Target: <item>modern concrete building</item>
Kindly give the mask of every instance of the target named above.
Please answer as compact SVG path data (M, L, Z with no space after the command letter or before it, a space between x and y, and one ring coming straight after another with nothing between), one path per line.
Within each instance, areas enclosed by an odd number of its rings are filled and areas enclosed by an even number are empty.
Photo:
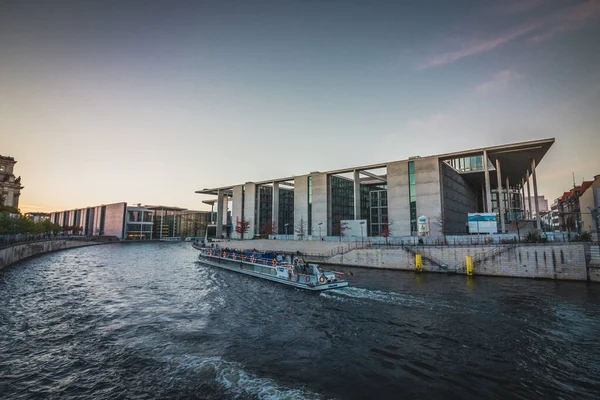
M50 218L50 214L49 213L39 212L29 212L24 214L26 218L27 218L31 219L34 223L38 223L48 219Z
M241 237L234 229L243 225L247 228L243 238L251 238L261 233L263 227L270 225L272 232L282 234L289 233L297 236L338 235L341 230L341 220L363 220L369 236L378 236L386 229L394 236L417 235L417 218L424 215L430 218L432 235L466 233L467 213L490 212L498 214L499 231L504 232L512 221L525 219L525 199L532 203L528 208L536 210L536 228L541 228L537 187L536 168L553 143L553 138L424 157L417 156L404 160L280 178L200 190L195 193L217 196L216 227L217 236ZM228 207L231 201L231 222L228 230L226 225Z
M126 223L127 211L127 203L121 201L120 203L106 204L78 209L67 210L50 213L50 221L63 227L68 231L72 231L67 227L76 227L81 228L80 233L84 235L113 236L121 240L125 238L127 234L127 227Z
M189 237L204 237L209 224L210 224L211 213L207 211L199 211L176 207L156 205L146 205L145 207L154 212L153 235L154 239L173 239Z
M17 162L12 157L0 156L0 194L4 206L13 207L18 209L19 200L21 189L25 188L21 184L21 177L16 178L13 172L14 166Z
M68 231L74 231L73 227L80 228L80 234L87 235L116 236L119 240L139 240L184 238L190 236L204 236L210 217L210 212L204 211L194 211L176 207L156 206L144 206L140 204L129 206L126 202L116 203L50 213L49 217L51 222L61 225Z

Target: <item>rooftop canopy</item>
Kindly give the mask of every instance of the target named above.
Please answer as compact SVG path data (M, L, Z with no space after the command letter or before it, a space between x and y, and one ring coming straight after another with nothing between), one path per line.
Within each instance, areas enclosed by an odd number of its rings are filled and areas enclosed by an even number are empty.
M468 150L424 157L413 157L409 159L437 158L441 161L448 161L454 159L481 156L485 150L490 161L495 167L496 160L500 160L502 179L508 178L511 183L519 183L527 178L528 174L531 174L532 160L535 160L536 168L555 141L553 137L547 139L537 140ZM387 167L390 162L352 167L322 172L328 174L341 174L356 171L364 171ZM470 183L477 184L484 182L484 175L483 170L461 172ZM217 195L220 190L231 196L234 185L214 188L208 188L196 191L195 193ZM269 184L275 182L283 183L293 181L295 177L286 177L256 182L247 182L258 184ZM490 173L490 180L497 185L496 173ZM489 169L495 171L494 166Z

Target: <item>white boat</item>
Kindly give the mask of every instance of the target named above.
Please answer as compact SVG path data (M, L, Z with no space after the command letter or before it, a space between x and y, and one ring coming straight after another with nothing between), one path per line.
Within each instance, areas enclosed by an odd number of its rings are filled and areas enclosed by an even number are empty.
M321 271L317 264L306 263L296 257L292 259L289 257L283 258L272 253L251 252L234 250L226 250L200 247L193 242L193 247L200 250L199 261L204 264L264 279L307 290L318 291L345 287L349 285L344 273L335 271Z

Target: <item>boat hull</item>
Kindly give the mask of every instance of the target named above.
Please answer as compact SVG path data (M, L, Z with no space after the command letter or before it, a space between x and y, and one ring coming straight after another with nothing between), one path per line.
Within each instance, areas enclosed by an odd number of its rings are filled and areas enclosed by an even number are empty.
M238 261L222 258L215 256L208 256L200 254L199 258L199 262L211 266L224 269L238 273L244 274L271 281L286 285L311 291L321 291L345 287L349 285L347 281L342 281L330 283L307 284L257 272L245 268L257 266L261 267L261 265L243 261Z

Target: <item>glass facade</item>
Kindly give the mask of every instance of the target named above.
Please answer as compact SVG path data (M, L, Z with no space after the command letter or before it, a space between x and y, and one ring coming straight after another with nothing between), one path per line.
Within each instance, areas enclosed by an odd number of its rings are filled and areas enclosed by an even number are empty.
M370 192L370 217L369 222L370 232L370 236L378 236L382 234L384 229L388 224L388 205L387 190L383 189L384 190L374 190Z
M332 235L336 236L340 236L340 221L354 219L354 181L336 176L331 176L330 186L331 190L331 211Z
M456 170L460 172L484 171L483 159L483 155L479 155L475 156L459 158L446 161L446 163L452 167ZM488 169L494 169L493 164L488 159Z
M418 234L417 225L417 219L416 196L416 181L414 161L410 161L408 164L409 182L409 192L410 212L411 234Z
M260 188L257 192L257 199L256 208L258 212L259 218L258 224L256 227L256 232L260 234L265 234L272 230L269 225L273 223L272 213L273 213L272 207L273 195L273 188L269 186L260 186Z
M279 189L279 205L278 228L278 234L293 234L294 230L294 191L287 189ZM287 229L286 228L285 224L288 224Z
M505 221L509 222L517 220L523 220L524 218L522 199L521 195L519 191L511 188L509 192L510 193L511 203L512 207L509 207L508 198L508 194L505 188L502 192L502 199L503 201ZM499 214L498 191L497 189L493 189L491 193L492 203L492 212Z

